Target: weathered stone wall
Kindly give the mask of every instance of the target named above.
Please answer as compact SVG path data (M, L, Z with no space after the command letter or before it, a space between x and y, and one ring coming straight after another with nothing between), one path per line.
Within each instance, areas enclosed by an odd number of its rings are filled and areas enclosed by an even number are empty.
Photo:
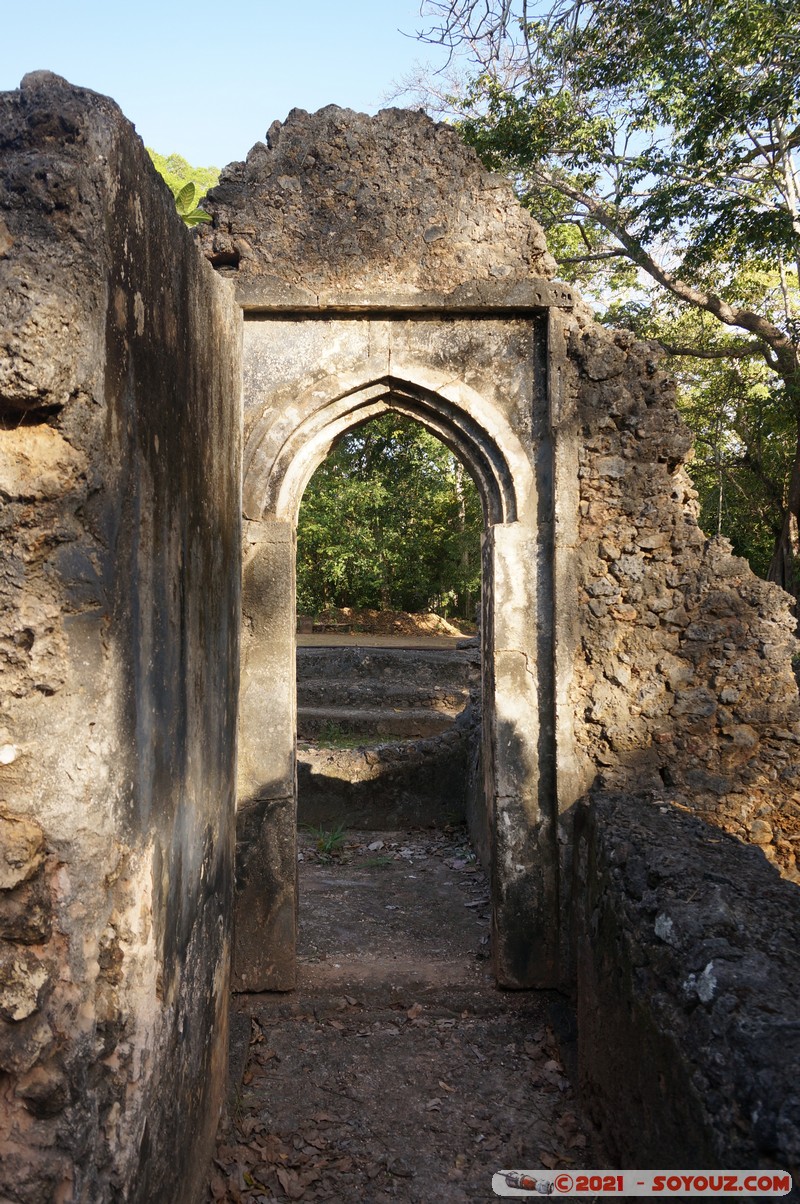
M0 1194L8 1201L197 1201L225 1083L231 897L240 555L239 316L227 286L202 262L132 128L112 102L40 72L0 98L0 813Z
M453 131L417 114L389 110L372 118L331 107L313 115L296 110L239 164L231 165L207 202L214 221L200 236L205 253L232 280L245 311L245 515L283 549L276 581L291 560L291 528L306 469L342 430L389 404L435 425L476 475L486 505L483 798L495 872L496 943L508 964L527 967L505 981L530 984L569 966L567 925L560 950L551 945L555 917L532 938L530 923L510 919L549 912L557 892L567 916L571 834L568 822L557 835L553 801L565 813L592 783L656 785L670 800L763 847L789 877L796 875L792 837L798 832L800 711L791 665L794 623L785 595L760 581L718 541L709 542L698 527L696 499L684 467L692 445L655 347L597 326L582 302L555 281L540 227L517 205L508 183L486 172ZM254 694L252 731L261 732L265 713L282 759L278 781L287 816L291 808L291 678L262 647L269 621L253 621L262 691ZM510 457L492 431L498 415L506 415L523 451ZM256 747L242 709L243 767ZM274 507L282 522L260 522Z
M243 163L229 164L213 192L214 227L202 230L203 249L220 271L236 277L238 294L244 305L262 302L266 285L288 302L341 304L382 293L390 304L419 293L474 288L477 281L509 287L514 282L553 276L555 268L540 227L519 206L506 178L489 174L451 128L433 123L425 114L389 108L372 117L332 105L314 114L294 109L284 123L273 122L265 143L256 143Z
M298 749L298 819L301 824L333 826L338 823L367 830L398 830L402 828L443 826L465 820L470 761L477 737L473 714L461 714L449 731L423 739L388 742L362 748L344 749L307 747Z
M566 809L595 777L613 786L642 781L670 787L672 798L761 847L790 877L796 873L791 837L800 830L800 706L791 667L795 625L785 594L758 580L721 540L708 541L698 527L695 495L684 466L691 453L691 435L676 411L674 386L660 365L658 348L597 326L583 303L552 294L553 265L536 222L517 205L506 181L487 173L452 131L417 113L388 110L371 118L332 106L313 116L295 109L242 163L229 166L210 202L215 225L202 233L205 253L235 280L242 305L297 305L300 311L417 304L441 315L474 304L477 313L531 305L538 286L543 304L552 303L548 360L551 432L532 430L539 445L552 436L553 516L540 511L538 524L554 520L556 679L560 806ZM475 380L474 347L462 366L466 378ZM334 337L328 356L345 350ZM518 430L531 420L518 414Z
M693 810L727 831L757 845L798 882L792 838L800 834L800 703L791 660L798 647L789 596L757 578L744 560L732 556L726 540L708 540L698 526L696 496L684 466L691 453L691 436L675 409L675 387L660 366L657 346L637 342L628 333L602 330L579 310L563 319L556 354L564 360L564 437L575 442L577 473L575 543L570 552L574 590L556 617L574 644L569 710L575 717L576 754L586 777L612 787L659 788L672 803Z
M582 1096L599 1127L616 1166L783 1168L800 1184L800 1096L796 1077L800 1056L800 999L797 992L797 950L800 939L800 892L753 848L651 796L602 792L575 808L576 854L573 893L577 973L579 1058Z

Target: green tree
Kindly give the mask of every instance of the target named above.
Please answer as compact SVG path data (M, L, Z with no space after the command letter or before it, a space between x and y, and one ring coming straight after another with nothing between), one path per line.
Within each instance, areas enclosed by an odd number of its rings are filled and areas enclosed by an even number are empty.
M218 183L220 172L216 167L193 168L182 156L174 153L164 157L148 147L147 152L157 171L165 181L175 197L176 209L186 225L191 226L210 221L212 217L198 206L203 196Z
M447 44L472 64L471 82L450 98L464 133L492 167L514 173L523 199L550 229L551 242L565 274L582 282L592 278L600 296L648 277L663 295L719 324L719 333L698 345L668 346L670 353L736 363L752 357L766 366L782 396L777 408L792 418L791 468L786 485L774 478L782 512L767 575L797 595L800 589L800 303L798 276L800 257L800 10L795 0L558 0L546 5L520 0L428 0L425 9L435 22L424 36ZM764 289L764 274L778 284Z
M297 586L299 611L316 614L328 607L346 605L456 614L470 619L480 593L481 505L474 485L460 463L440 441L415 422L391 411L344 434L309 482L302 501L298 523Z

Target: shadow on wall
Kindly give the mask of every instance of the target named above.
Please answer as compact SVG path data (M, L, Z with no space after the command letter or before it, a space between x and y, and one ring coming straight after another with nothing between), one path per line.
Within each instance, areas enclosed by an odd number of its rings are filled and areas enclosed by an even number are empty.
M781 1168L792 1172L797 1186L800 1169L800 1101L796 1070L800 1062L800 1000L796 952L800 942L800 889L784 879L759 850L672 806L668 794L611 792L598 789L576 804L565 818L565 831L575 831L570 910L573 966L577 990L580 1078L584 1101L618 1166Z
M350 827L368 830L389 830L417 826L438 826L465 820L468 765L471 750L468 732L452 730L434 738L411 742L380 745L376 747L341 750L324 748L298 749L298 822L316 825L340 822Z
M18 91L0 93L0 320L4 341L0 419L0 565L0 625L2 629L0 843L23 872L0 874L0 1119L3 1195L16 1200L111 1199L123 1184L126 1201L197 1199L225 1093L241 563L240 312L231 291L202 260L133 128L112 101L43 71L26 76Z
M298 789L298 820L302 823L320 824L339 822L369 830L387 830L412 826L433 826L468 820L472 830L474 815L479 806L473 797L477 788L476 767L479 763L481 708L479 687L473 686L469 701L445 732L431 737L350 749L299 748L297 755ZM477 846L476 832L470 832Z

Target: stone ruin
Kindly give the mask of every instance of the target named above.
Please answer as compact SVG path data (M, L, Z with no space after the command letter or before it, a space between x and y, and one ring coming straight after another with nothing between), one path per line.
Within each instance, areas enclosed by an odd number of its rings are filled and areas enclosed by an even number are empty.
M692 446L655 346L599 327L571 288L557 282L540 227L451 131L420 114L389 109L371 118L332 106L313 115L296 110L224 176L206 202L214 223L190 236L130 125L111 101L39 72L0 98L0 493L2 497L0 747L0 1142L3 1195L10 1200L198 1200L225 1087L229 980L241 990L292 989L296 932L294 614L294 528L303 488L340 433L391 408L420 421L462 457L484 504L481 781L471 826L491 871L494 969L499 986L576 991L585 1099L619 1158L724 1165L726 1157L798 1171L800 1104L790 1072L800 1024L788 950L800 931L794 841L800 831L800 708L791 662L797 646L788 598L698 528L696 499L684 467ZM630 1064L615 1090L607 1070L615 1052Z

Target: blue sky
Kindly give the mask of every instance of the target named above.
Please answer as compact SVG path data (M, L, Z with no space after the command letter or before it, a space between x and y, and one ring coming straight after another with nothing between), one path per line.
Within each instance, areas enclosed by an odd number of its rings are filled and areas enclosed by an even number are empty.
M25 72L48 68L76 83L113 97L147 143L165 155L176 150L197 166L220 165L243 157L276 117L282 120L293 106L313 110L331 102L372 113L384 106L393 83L408 74L417 62L442 63L442 52L403 35L420 29L419 0L241 0L231 3L190 0L186 5L170 0L138 0L128 4L110 0L27 0L5 6L0 54L0 90L15 89Z

